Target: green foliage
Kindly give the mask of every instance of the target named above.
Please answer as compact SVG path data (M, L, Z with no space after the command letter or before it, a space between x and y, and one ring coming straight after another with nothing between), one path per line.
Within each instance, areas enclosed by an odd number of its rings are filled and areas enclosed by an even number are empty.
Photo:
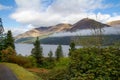
M59 44L56 50L55 55L57 62L62 56L63 58L63 55L62 46L60 45Z
M35 57L38 64L41 65L43 61L42 58L43 58L42 51L42 47L40 46L40 42L38 36L34 44L34 47L31 52L33 57Z
M57 68L55 68L51 71L50 71L48 80L118 80L120 79L119 75L120 77L120 71L119 73L120 69L119 70L120 62L119 64L120 60L120 50L117 48L113 47L101 48L101 54L97 54L99 53L99 48L94 47L84 48L78 49L72 52L70 57L69 58L71 59L67 60L70 62L67 62L69 64L67 65L64 64L67 64L63 57L63 61L61 58L56 64L58 65L54 66ZM65 67L61 67L62 66L64 65L65 66ZM60 66L60 67L58 67L56 66Z
M48 52L49 60L51 63L53 59L53 52L50 50L49 54Z
M53 58L52 57L50 61L49 57L44 57L43 60L43 62L41 66L40 67L48 69L52 69L55 65L55 59Z
M69 52L69 56L72 54L70 53L76 49L75 47L75 43L73 42L71 42Z
M12 32L10 30L6 33L8 34L1 34L0 37L0 50L6 49L6 48L10 47L14 49L15 51L14 39L12 35Z
M57 69L54 69L49 72L47 76L49 78L46 80L69 80L69 74L68 76L69 73L67 69L68 68L61 68Z
M102 48L102 53L100 54L98 54L99 49L97 48L85 48L79 49L73 52L71 56L71 62L68 69L69 69L70 74L70 78L72 78L69 80L118 80L120 75L119 71L120 69L119 70L120 63L119 65L120 59L120 50L115 48L111 48L113 47L109 48Z
M7 36L5 40L5 44L6 48L10 46L11 47L14 49L15 49L14 40L13 35L12 37L12 32L10 30L7 32Z
M8 61L6 62L18 64L19 65L25 68L35 67L29 58L19 55L15 55L17 56L10 56Z
M98 39L97 41L98 37L97 39L96 36L77 36L71 40L74 41L77 45L81 45L86 47L90 47L94 45L98 45L98 41L97 43ZM119 38L120 34L116 34L118 35L102 35L102 44L103 46L107 46L114 45L114 43L119 42L120 42L120 36Z
M70 60L69 58L60 58L60 60L55 62L54 68L51 69L48 73L44 74L45 75L41 77L44 77L45 80L69 80L68 76L69 78L68 73L69 73L67 68L69 64Z
M69 65L70 59L71 58L65 57L64 58L60 58L60 60L55 62L55 66L54 69L56 69L63 68L63 69L67 67Z
M9 47L5 49L4 49L0 52L1 54L0 58L1 56L1 61L6 62L10 60L8 59L12 56L15 56L16 54L15 50L11 47Z
M35 58L36 57L30 56L29 56L25 58L27 58L27 60L28 58L31 63L31 67L37 67L37 62Z

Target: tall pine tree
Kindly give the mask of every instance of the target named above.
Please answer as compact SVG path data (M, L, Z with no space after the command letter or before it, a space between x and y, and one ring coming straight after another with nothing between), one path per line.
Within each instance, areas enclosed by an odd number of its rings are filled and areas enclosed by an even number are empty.
M70 57L71 55L71 54L76 48L75 47L75 43L73 42L70 43L69 55Z
M63 53L61 45L58 45L58 46L55 53L56 59L57 60L59 60L62 56L63 58Z
M15 50L14 39L12 35L12 33L10 29L7 33L7 38L6 36L5 44L6 48L11 47Z
M38 36L34 44L34 47L31 52L33 57L35 57L37 61L38 64L42 64L42 57L43 59L42 51L42 47L40 46L40 42Z

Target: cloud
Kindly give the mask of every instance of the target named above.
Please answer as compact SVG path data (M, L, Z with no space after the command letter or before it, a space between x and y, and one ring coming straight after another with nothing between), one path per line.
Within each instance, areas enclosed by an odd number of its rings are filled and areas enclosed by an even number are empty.
M49 2L46 0L30 0L32 1L26 0L15 0L15 1L17 5L16 11L10 15L10 17L18 22L22 23L23 24L31 24L38 27L39 26L47 26L54 25L60 23L71 23L73 24L79 20L86 17L89 17L93 19L96 19L96 14L92 12L97 9L102 9L107 8L111 5L103 4L102 1L104 0L68 0L70 1L66 0L50 0ZM97 15L101 18L97 19L101 21L104 22L110 18L111 16L108 14L103 14L99 13Z
M11 8L13 7L9 6L5 6L1 4L0 5L0 10L12 9Z
M51 11L59 13L63 13L63 16L65 14L69 15L68 14L80 13L83 12L81 13L91 11L93 10L107 8L108 6L109 5L104 5L102 2L102 0L96 0L98 1L94 0L75 0L77 1L73 0L68 0L70 1L66 0L56 0L48 9L48 10L52 10Z
M57 37L70 36L79 36L92 35L94 34L94 31L90 29L85 29L81 30L78 30L74 32L63 32L55 33L49 36L52 37ZM101 33L106 35L111 34L120 34L120 26L116 26L112 27L106 27L102 29L103 32Z
M16 36L29 30L34 29L32 28L36 27L31 24L24 26L17 26L13 28L12 27L12 32L13 36ZM5 28L5 32L6 34L8 30L11 30L11 27L3 27Z
M107 22L113 21L116 20L120 20L120 15L116 15L112 17L107 20Z

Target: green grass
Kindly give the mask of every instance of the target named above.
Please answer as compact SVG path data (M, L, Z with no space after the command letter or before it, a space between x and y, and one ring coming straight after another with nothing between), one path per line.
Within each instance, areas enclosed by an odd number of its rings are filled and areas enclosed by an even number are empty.
M5 64L7 66L15 73L19 80L43 80L39 78L39 77L32 73L21 67L16 64L8 63L2 63Z

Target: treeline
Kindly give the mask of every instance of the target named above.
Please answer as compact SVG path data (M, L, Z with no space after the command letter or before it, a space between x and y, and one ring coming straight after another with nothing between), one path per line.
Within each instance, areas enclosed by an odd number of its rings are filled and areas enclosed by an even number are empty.
M87 42L89 40L92 38L96 37L94 36L68 36L64 37L50 37L43 39L40 40L42 44L57 44L68 45L72 42L75 41L76 42L77 41L79 41L79 43L77 42L78 43L76 44L83 45L84 47L83 41ZM106 46L113 45L117 42L120 42L120 35L102 35L102 39L103 37L102 42L103 46ZM95 43L95 40L91 40L94 41ZM79 39L80 40L78 40L78 39Z
M27 56L23 56L19 54L17 54L15 50L14 39L12 35L12 32L10 31L8 31L7 35L1 36L0 41L0 62L6 62L13 63L17 64L26 68L32 67L36 67L49 68L53 68L55 66L55 62L58 61L59 61L60 58L64 57L63 54L62 47L63 46L59 45L58 46L55 53L55 57L53 57L53 53L51 50L48 54L48 57L44 57L43 54L43 50L40 43L38 36L33 44L34 46L34 47L31 52L31 55Z
M84 40L86 42L90 39L95 37L93 36L67 36L63 37L50 37L42 39L40 39L41 44L55 44L68 45L73 41L75 41L79 39L79 45L84 45L83 42ZM120 35L119 34L117 35L102 35L103 41L102 39L103 46L106 46L113 45L117 42L120 42ZM15 41L17 43L34 43L32 42L36 39L34 38L28 37L30 38L22 38Z

